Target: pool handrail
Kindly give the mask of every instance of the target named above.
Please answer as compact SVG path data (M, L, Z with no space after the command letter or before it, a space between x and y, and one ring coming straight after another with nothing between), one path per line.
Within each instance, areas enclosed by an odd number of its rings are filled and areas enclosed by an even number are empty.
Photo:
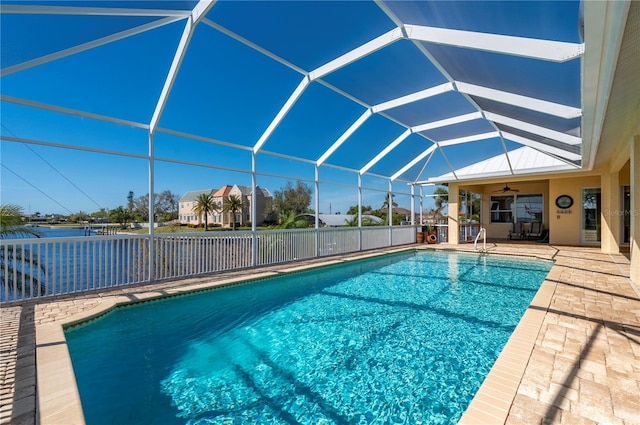
M474 249L478 251L478 241L481 235L483 236L483 244L481 249L480 247L480 251L484 253L487 251L486 248L486 230L484 227L480 227L480 229L475 239L474 244Z

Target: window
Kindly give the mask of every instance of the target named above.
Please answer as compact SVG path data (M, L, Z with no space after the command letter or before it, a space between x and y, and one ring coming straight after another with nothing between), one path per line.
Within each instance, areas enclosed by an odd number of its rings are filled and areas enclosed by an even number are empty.
M527 223L534 222L541 222L543 221L542 217L543 203L542 195L538 194L533 195L516 195L516 222L523 222Z
M491 196L491 223L509 223L513 222L513 215L514 195L505 195L501 196Z
M528 223L535 222L543 222L543 198L542 194L525 194L521 195L503 195L491 197L491 223L510 223L515 222Z

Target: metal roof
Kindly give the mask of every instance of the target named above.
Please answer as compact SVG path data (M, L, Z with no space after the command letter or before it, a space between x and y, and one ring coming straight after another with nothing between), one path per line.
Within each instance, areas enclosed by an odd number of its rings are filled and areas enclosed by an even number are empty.
M10 119L10 107L21 107L95 120L95 135L105 126L125 127L155 137L155 156L197 165L208 161L179 150L184 140L203 142L234 151L244 170L259 155L301 159L304 164L348 170L408 182L451 181L474 177L592 168L604 119L604 110L629 5L623 2L535 1L340 1L261 2L229 1L17 1L2 2L2 99L5 119ZM147 143L128 144L115 137L89 141L61 120L60 128L40 126L18 138L3 132L3 140L145 156ZM56 137L64 126L65 138Z
M210 195L216 190L214 189L204 189L206 190L202 190L190 191L184 194L179 200L179 202L192 202L197 200L202 194Z

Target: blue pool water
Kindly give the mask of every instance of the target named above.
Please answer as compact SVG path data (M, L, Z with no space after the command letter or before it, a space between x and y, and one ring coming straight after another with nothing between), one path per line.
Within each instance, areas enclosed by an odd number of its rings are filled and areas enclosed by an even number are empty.
M239 285L216 290L120 308L96 320L65 331L86 418L88 424L125 424L306 423L367 423L450 424L457 423L553 264L545 261L445 252L431 252L394 255Z

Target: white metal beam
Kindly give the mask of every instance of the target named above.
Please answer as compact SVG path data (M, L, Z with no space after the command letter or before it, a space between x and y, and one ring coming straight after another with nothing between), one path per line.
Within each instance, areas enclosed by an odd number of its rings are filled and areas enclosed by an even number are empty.
M310 80L308 76L304 76L304 77L291 95L282 107L278 113L261 136L253 148L254 153L258 152L289 111L310 84Z
M108 116L91 113L74 109L57 106L14 97L5 95L0 95L0 101L12 103L30 107L43 110L51 111L64 114L81 117L92 119L99 121L107 122L124 126L148 130L149 128L148 124L145 124L133 121L116 118Z
M184 18L168 17L114 34L76 46L33 59L5 68L0 71L0 76L4 76L50 62L59 59L97 47L138 34L175 22Z
M185 55L192 36L196 26L205 15L207 11L211 9L217 1L213 0L200 0L193 10L191 16L188 17L180 40L162 90L152 117L150 123L150 133L153 134L158 124L181 65Z
M307 72L301 68L289 62L270 51L269 51L239 35L230 30L207 18L203 18L202 23L207 25L216 30L228 36L254 50L258 52L303 75L307 75Z
M251 152L252 148L250 147L236 144L202 136L192 134L164 128L160 127L156 127L156 132L187 139L224 146L243 151L247 151Z
M333 144L329 149L323 153L321 157L317 160L316 165L320 166L323 163L357 130L372 114L371 109L367 109Z
M412 25L404 25L409 39L471 49L481 50L548 61L561 62L567 61L578 57L584 53L584 44L555 41L476 32Z
M132 16L167 17L171 16L180 18L184 18L190 16L192 12L189 10L176 10L168 9L164 10L152 9L104 8L92 7L41 6L37 5L18 5L0 4L0 12L4 14L27 14L50 15L74 15L97 16Z
M438 142L439 147L449 146L457 144L467 143L477 141L500 137L500 133L496 131L491 132L480 134L458 138L446 140Z
M425 162L413 183L415 184L415 183L420 177L424 172L424 171L430 162L434 155L435 151L435 149L429 156ZM421 186L421 190L422 192L422 188ZM421 213L422 215L422 210Z
M399 136L379 153L360 170L359 173L361 175L371 168L374 165L378 162L392 150L396 147L403 141L411 134L411 130L407 129Z
M437 148L437 145L434 144L428 148L423 152L403 167L400 170L390 177L390 180L393 181L395 180L416 164L423 159Z
M577 154L536 141L520 136L512 134L513 133L503 132L503 137L510 140L523 145L529 146L538 150L571 160L580 160L582 155Z
M530 97L507 92L467 83L455 81L456 88L459 92L511 105L567 119L579 117L583 114L580 108L573 107Z
M360 46L329 62L310 72L309 74L311 81L318 79L368 55L391 44L404 37L400 28L396 28Z
M575 164L567 163L563 165L525 169L511 173L507 170L503 170L492 172L484 172L480 174L469 174L461 176L459 179L453 179L452 176L439 176L416 182L416 184L429 185L439 184L454 181L469 181L501 177L508 177L514 175L536 175L544 173L557 173L574 171L577 167Z
M500 134L500 141L510 172L512 174L514 173L513 169L506 145L504 141L504 138L501 132L499 132ZM494 126L495 128L495 123Z
M374 113L378 113L390 109L418 101L454 90L453 83L445 83L440 85L436 86L414 93L394 99L373 106L372 109Z
M571 145L578 145L582 143L582 139L578 137L532 124L489 112L485 112L485 116L487 120L502 124L525 131L529 133L535 134Z
M101 149L90 147L80 146L76 144L71 145L67 144L43 141L32 139L22 138L5 135L0 134L0 140L11 142L16 142L31 145L36 145L43 146L66 149L71 150L104 154L141 159L147 159L150 157L145 154L138 154L126 152Z
M452 125L460 123L474 120L483 118L482 112L474 112L471 113L454 117L437 121L435 121L412 127L411 130L416 133L419 132L433 129Z

